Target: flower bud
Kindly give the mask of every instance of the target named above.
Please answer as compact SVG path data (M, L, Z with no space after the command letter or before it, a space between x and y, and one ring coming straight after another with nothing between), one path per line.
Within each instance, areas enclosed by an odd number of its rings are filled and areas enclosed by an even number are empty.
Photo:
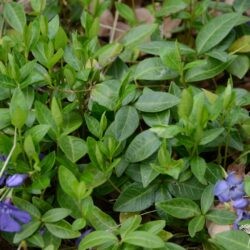
M22 185L24 181L28 176L27 174L15 174L13 175L8 177L6 181L6 186L9 187L16 187Z

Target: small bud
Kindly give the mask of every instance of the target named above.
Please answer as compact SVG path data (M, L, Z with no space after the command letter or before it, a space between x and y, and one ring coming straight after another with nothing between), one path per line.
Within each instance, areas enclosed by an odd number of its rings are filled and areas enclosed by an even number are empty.
M16 187L22 185L24 181L28 176L27 174L15 174L13 175L8 177L6 181L6 186L9 187Z

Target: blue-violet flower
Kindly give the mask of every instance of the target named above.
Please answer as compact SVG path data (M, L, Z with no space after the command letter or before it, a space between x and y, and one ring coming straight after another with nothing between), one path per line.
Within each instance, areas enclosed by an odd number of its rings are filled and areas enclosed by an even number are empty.
M31 217L29 213L18 208L12 205L11 205L9 201L3 201L5 202L0 202L0 231L11 232L19 232L21 229L21 223L26 224L31 221Z
M20 184L24 184L23 183L28 176L27 174L15 174L11 176L9 176L6 180L6 186L9 187L16 187L22 185Z
M231 172L225 180L221 180L217 182L214 189L214 193L218 198L221 202L227 202L231 200L235 200L240 199L244 196L245 192L244 191L244 187L243 180L236 175L232 172Z

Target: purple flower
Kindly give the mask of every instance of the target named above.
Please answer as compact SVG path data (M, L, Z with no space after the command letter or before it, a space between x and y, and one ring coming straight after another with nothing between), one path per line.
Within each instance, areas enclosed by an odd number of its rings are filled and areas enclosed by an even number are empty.
M0 187L3 187L5 184L6 176L5 172L0 178Z
M1 154L0 155L0 161L4 162L5 161L7 157Z
M234 200L233 199L232 204L235 209L244 209L248 204L248 200L244 198L239 198L241 199Z
M243 209L238 209L236 210L237 218L234 222L233 227L235 229L239 229L239 223L240 221L250 219L250 213L247 211Z
M6 181L6 186L9 187L16 187L21 185L28 176L27 174L15 174L13 175L8 177Z
M218 181L215 186L214 191L214 193L218 198L221 202L227 202L231 200L235 200L240 199L244 196L245 192L244 191L244 187L243 180L239 178L232 172L231 172L225 180Z
M31 217L28 212L21 210L14 206L9 203L9 201L4 201L6 202L0 202L0 231L11 232L19 232L21 229L21 223L25 224L31 221Z

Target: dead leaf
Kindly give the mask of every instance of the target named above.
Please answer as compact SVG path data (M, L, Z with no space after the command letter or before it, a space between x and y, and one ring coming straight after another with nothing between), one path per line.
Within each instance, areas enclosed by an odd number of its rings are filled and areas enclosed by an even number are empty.
M171 38L172 36L172 31L180 25L181 21L181 19L172 19L171 17L168 17L164 18L164 19L163 23L161 27L161 32L162 36L166 37L167 38Z
M105 10L102 14L100 18L100 23L99 36L104 37L109 37L110 35L110 30L111 30L113 25L114 19L113 15L110 10Z
M154 18L153 16L148 9L144 8L136 8L135 10L135 14L138 21L142 23L146 23L150 24L154 22Z
M235 174L241 178L243 178L245 174L245 166L246 168L245 164L240 164L232 163L234 164L230 164L227 168L227 172L235 172Z
M121 22L117 22L117 23L114 36L115 40L119 40L124 34L126 32L130 29L130 26L125 23Z

